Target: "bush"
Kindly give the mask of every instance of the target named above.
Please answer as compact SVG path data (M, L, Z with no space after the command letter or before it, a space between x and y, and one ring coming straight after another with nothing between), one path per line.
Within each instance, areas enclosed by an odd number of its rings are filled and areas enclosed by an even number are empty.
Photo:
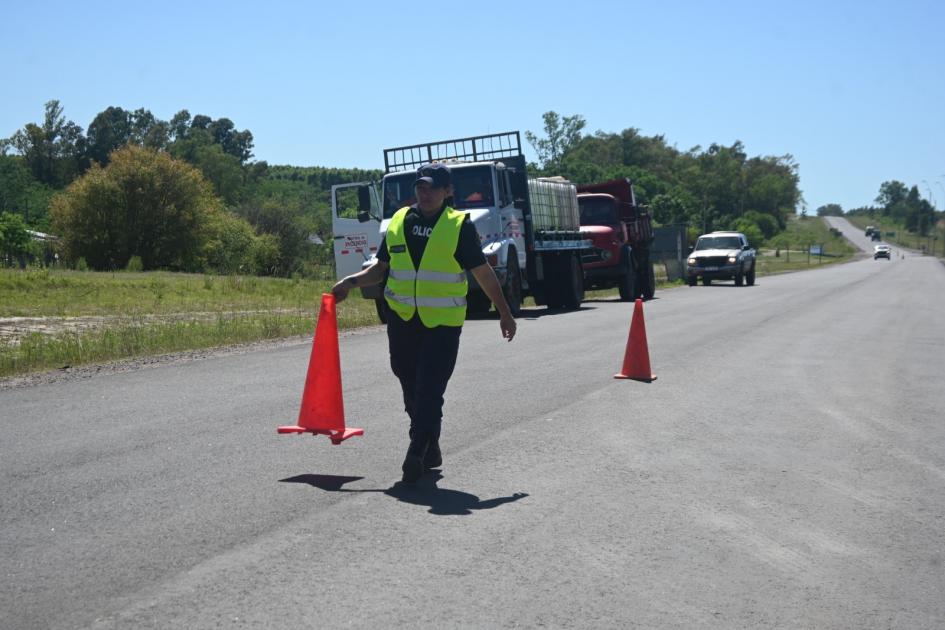
M140 256L132 256L129 260L127 266L126 264L125 270L129 272L139 272L143 271L143 264L142 260Z
M141 256L143 269L165 269L191 271L198 266L210 216L219 209L220 203L199 171L185 163L175 160L165 153L130 145L111 153L111 162L104 168L96 165L53 199L51 212L54 230L61 234L68 258L84 257L92 268L103 270L124 268L133 255Z

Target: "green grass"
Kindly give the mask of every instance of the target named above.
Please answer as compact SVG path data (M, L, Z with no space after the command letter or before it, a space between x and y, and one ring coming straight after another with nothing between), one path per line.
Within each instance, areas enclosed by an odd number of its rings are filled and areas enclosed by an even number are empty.
M0 274L0 317L19 316L63 316L152 314L273 309L281 308L308 309L317 308L321 293L331 286L331 282L247 276L218 276L160 272L130 273L122 272L108 273L37 269L19 270L1 269Z
M793 216L789 220L785 231L775 236L757 250L756 273L760 276L807 269L822 265L833 264L849 260L859 251L837 232L832 232L824 219L817 217ZM823 254L819 256L809 254L810 246L821 246Z
M322 293L329 290L332 282L233 276L222 277L167 273L105 273L38 270L0 270L0 318L16 316L49 317L103 317L106 324L51 334L32 333L16 341L0 341L0 377L71 366L188 350L206 348L313 333ZM377 323L373 303L354 295L338 307L338 326L343 330Z

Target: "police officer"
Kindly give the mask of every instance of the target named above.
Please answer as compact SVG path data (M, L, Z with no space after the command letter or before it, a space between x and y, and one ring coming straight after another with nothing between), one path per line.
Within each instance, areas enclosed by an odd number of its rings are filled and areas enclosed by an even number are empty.
M517 327L496 276L483 255L477 231L468 216L450 207L453 191L450 172L446 165L434 163L420 166L415 183L417 204L402 208L394 214L379 248L375 264L338 282L331 290L337 301L341 302L352 288L371 286L387 280L384 296L387 310L387 325L391 366L402 386L405 409L410 418L410 442L402 467L404 482L414 483L426 470L443 464L439 443L444 392L455 365L461 331L465 318L468 287L466 271L470 272L499 312L502 337L511 342Z

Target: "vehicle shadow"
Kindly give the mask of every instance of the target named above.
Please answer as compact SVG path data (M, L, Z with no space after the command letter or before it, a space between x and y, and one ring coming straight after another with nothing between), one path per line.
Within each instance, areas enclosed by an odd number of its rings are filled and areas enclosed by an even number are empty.
M626 301L621 299L618 297L602 297L600 298L589 298L584 300L584 303L619 303L623 302L629 305L633 305L636 300L630 300ZM659 300L660 296L654 296L653 298L647 299L640 298L646 303Z
M593 310L594 306L585 306L591 300L586 300L579 309L550 309L543 306L539 307L530 307L522 308L521 313L516 319L524 319L531 320L549 316L559 316L582 311ZM467 313L467 320L473 321L482 320L499 320L498 313L493 309L486 313Z
M402 484L398 482L386 489L353 489L343 488L345 484L364 479L359 477L312 474L304 474L280 480L280 482L306 484L329 492L364 493L381 493L406 503L428 507L428 512L437 515L471 515L473 511L489 509L527 497L528 493L514 493L508 496L482 500L470 493L438 487L438 483L444 476L437 470L430 470L415 484Z

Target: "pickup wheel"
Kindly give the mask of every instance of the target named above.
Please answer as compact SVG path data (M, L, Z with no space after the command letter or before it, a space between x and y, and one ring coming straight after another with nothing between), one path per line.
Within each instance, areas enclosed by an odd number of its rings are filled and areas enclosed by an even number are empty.
M746 276L746 284L749 286L753 286L755 283L755 263L753 263L749 271Z
M734 283L736 287L740 287L743 286L744 281L744 277L742 273L740 272L735 274L734 279Z
M703 276L702 280L702 284L705 286L707 286L711 285L711 278L710 278Z
M513 317L517 317L521 315L522 301L522 280L517 255L514 249L510 249L507 270L507 281L503 288L503 292Z
M697 285L697 278L696 276L692 276L687 279L688 286L693 287Z

